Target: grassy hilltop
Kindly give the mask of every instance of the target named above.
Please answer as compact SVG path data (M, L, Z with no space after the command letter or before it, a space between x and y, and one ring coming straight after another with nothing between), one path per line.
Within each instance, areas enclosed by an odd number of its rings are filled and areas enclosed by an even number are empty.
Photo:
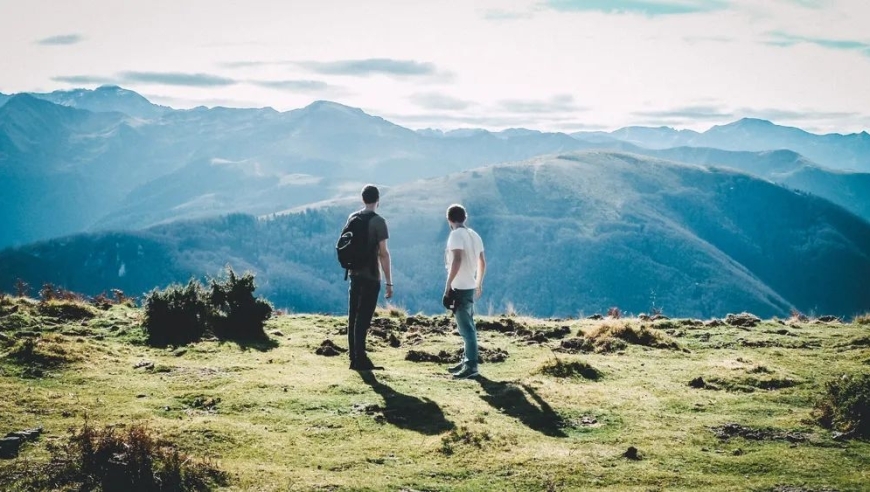
M798 318L755 322L748 317L725 323L693 320L589 319L538 319L515 316L483 317L479 323L483 362L480 380L451 381L442 361L455 360L461 342L448 318L409 315L397 309L380 309L369 339L372 359L386 369L362 374L348 370L343 318L317 315L276 315L267 322L268 341L242 344L211 339L180 347L155 348L145 344L142 309L119 304L97 308L83 303L0 298L0 433L43 427L41 437L23 444L17 458L0 460L0 489L53 488L44 482L49 470L68 465L78 455L56 451L69 442L70 428L81 440L83 426L96 435L158 440L154 447L180 451L178 467L193 466L189 483L226 490L582 490L597 487L613 490L865 490L870 480L870 443L853 431L868 428L866 410L849 424L833 409L833 429L820 426L829 382L854 380L870 370L870 327L862 317L848 323Z

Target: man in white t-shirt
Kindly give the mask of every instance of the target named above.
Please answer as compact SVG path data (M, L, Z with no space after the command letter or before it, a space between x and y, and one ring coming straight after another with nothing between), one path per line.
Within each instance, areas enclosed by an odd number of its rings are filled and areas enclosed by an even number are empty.
M447 241L446 266L448 274L444 293L445 299L452 297L455 301L455 318L459 332L464 341L464 356L462 361L449 369L457 379L478 377L478 362L479 356L476 329L473 318L473 299L481 297L486 266L483 242L479 235L465 225L467 218L466 210L462 205L454 204L447 209L447 218L451 231Z

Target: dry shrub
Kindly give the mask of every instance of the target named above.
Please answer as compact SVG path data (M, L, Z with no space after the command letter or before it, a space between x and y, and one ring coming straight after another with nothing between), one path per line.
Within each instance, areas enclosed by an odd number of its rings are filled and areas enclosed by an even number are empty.
M792 308L790 312L790 318L795 321L800 322L808 322L810 318L798 310L794 308Z
M607 316L613 319L619 319L622 317L622 313L619 307L612 307L608 309Z
M156 437L145 427L136 424L123 432L109 426L98 430L87 423L79 430L72 430L66 443L47 445L52 457L46 464L26 463L31 469L23 473L18 473L6 484L0 479L0 485L9 485L25 490L45 490L162 491L204 491L227 484L227 475L210 462L195 459L180 452L169 443Z
M855 316L855 317L853 321L855 324L864 325L870 325L870 313L866 313L861 315Z
M594 328L586 335L596 347L597 351L605 352L617 349L624 343L659 348L678 349L678 344L662 331L642 325L636 327L627 322L623 324L603 324Z

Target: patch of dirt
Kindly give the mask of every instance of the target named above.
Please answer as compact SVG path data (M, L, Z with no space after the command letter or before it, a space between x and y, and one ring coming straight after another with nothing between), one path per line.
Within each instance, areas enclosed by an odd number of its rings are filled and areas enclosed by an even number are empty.
M569 353L575 354L576 353L591 352L595 350L594 344L587 337L576 337L567 339L561 341L559 347L553 349L558 352Z
M704 326L707 327L716 327L725 326L725 322L719 319L711 319L711 320L704 322Z
M835 316L831 315L829 315L819 316L818 321L828 323L834 322L838 323L842 323L841 319Z
M452 329L452 318L445 316L437 316L433 317L419 316L409 316L404 320L404 324L397 329L404 331L423 334L448 334Z
M378 423L383 423L387 421L384 413L387 409L377 404L373 404L357 403L352 406L352 412L356 414L362 414L370 416Z
M315 354L328 357L340 355L348 350L335 345L331 340L327 339L321 343L321 345L315 350Z
M415 362L454 363L458 362L462 359L463 353L463 349L459 349L453 352L448 352L442 349L437 353L433 353L420 350L409 350L404 360ZM484 363L497 363L504 362L509 356L508 352L500 348L490 349L479 345L479 362Z
M695 389L718 390L721 389L717 386L704 381L703 377L699 376L690 381L687 385Z
M804 442L809 438L806 434L794 431L787 431L779 429L769 428L754 428L734 423L727 423L721 426L712 427L711 430L718 439L727 440L734 437L740 437L748 440L767 441L783 440L794 443L800 442Z
M745 313L733 314L728 314L725 319L725 323L731 326L750 328L756 326L761 323L761 319L753 314L744 312Z
M727 391L751 393L757 389L766 390L775 390L793 387L799 385L799 381L787 377L779 378L763 378L747 377L737 379L727 380L715 378L711 378L710 383L716 384L716 389L722 388Z
M404 359L413 362L423 362L446 363L458 363L460 359L459 353L450 353L444 350L442 350L435 354L420 350L409 350Z
M828 487L818 488L808 488L803 486L787 485L776 485L772 490L772 492L836 492L837 489L827 488Z
M742 338L737 340L738 344L743 347L754 348L776 348L799 349L804 349L817 348L821 346L821 342L812 340L796 341L764 340L747 340Z

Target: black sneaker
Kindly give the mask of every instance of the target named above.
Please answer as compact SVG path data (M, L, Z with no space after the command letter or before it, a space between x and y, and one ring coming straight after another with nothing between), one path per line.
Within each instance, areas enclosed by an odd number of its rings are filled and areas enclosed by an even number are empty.
M359 371L363 371L382 370L385 368L381 366L377 366L366 356L362 361L358 361L353 367L354 370Z
M479 376L477 368L473 368L466 365L462 370L452 375L454 379L471 379Z
M447 368L448 372L452 373L456 373L461 371L465 366L465 362L463 361L459 361L461 362L453 366Z

